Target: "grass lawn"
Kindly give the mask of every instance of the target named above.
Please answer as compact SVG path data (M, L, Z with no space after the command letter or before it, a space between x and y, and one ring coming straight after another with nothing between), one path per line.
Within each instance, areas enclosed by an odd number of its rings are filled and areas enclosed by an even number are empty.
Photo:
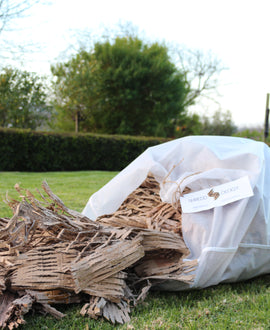
M224 284L200 290L181 292L153 292L149 294L145 302L135 308L131 314L131 323L121 326L113 326L108 322L101 319L95 320L80 316L79 312L81 306L74 305L56 307L67 315L63 320L56 320L50 316L34 315L30 314L25 317L27 323L22 329L121 329L251 329L270 329L270 320L269 316L270 304L270 274L255 279L244 282L232 284ZM0 196L2 201L7 191L10 197L17 198L17 194L13 187L15 183L19 183L22 187L27 188L33 192L36 188L40 188L43 180L47 181L54 193L60 197L67 206L78 211L82 210L91 194L100 188L114 176L117 172L100 172L96 171L86 172L57 172L35 173L0 172ZM4 203L0 203L0 217L11 217L11 212Z
M8 206L1 202L5 199L7 192L9 197L17 199L18 195L14 187L17 182L22 188L26 188L35 193L36 189L40 189L42 191L41 185L44 180L48 183L53 192L71 209L81 212L86 204L90 196L104 185L118 173L116 172L92 171L81 171L79 172L43 172L39 173L19 172L0 172L0 196L1 200L0 207L0 217L11 216L12 214Z

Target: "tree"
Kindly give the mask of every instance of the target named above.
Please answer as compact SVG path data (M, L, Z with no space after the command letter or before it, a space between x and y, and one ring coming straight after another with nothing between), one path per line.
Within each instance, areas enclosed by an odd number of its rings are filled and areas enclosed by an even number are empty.
M206 52L196 49L193 50L191 49L177 47L172 50L172 54L176 55L175 61L179 63L179 66L184 73L187 81L189 85L189 93L186 99L186 105L189 106L193 105L204 99L206 99L217 104L218 102L216 98L219 94L218 89L220 82L220 76L223 71L227 70L227 68L223 66L221 60L211 53L211 51Z
M21 71L17 69L6 68L2 70L0 77L0 126L4 127L25 128L36 129L46 122L50 114L50 108L46 102L46 94L44 85L41 79L36 75L25 71Z
M213 103L220 106L218 101L219 93L218 89L221 85L221 77L224 71L228 70L217 56L210 51L205 51L198 49L192 49L182 45L174 44L168 44L168 52L172 61L176 64L180 71L185 75L186 81L189 86L189 92L186 98L185 105L188 107L192 106L196 104L205 105L208 107ZM120 20L116 26L112 26L104 27L102 31L98 35L88 30L77 31L73 37L73 41L71 47L73 51L80 48L87 49L92 49L95 44L99 40L108 41L106 40L114 41L116 37L121 38L136 38L139 34L141 40L147 40L146 34L131 22L121 22Z
M54 86L54 99L53 104L57 114L55 121L55 128L59 128L65 130L73 129L74 125L72 122L75 122L75 132L79 132L79 124L81 121L81 129L86 129L90 126L92 130L95 130L94 117L93 119L94 110L96 103L95 99L96 93L96 87L97 83L95 82L98 77L97 70L97 64L92 54L83 50L81 50L77 55L73 57L66 63L59 63L51 68L52 73L55 77Z
M117 37L114 41L96 42L93 49L89 52L82 50L68 62L52 67L52 72L56 77L55 87L57 108L75 120L77 113L87 119L83 126L89 130L117 134L148 135L155 135L164 136L173 135L175 118L185 113L184 103L189 90L184 76L170 60L167 47L158 43L146 44L136 37Z
M198 134L200 123L198 118L190 113L198 112L199 108L212 109L217 107L221 108L219 101L219 86L221 88L223 72L227 69L218 57L210 51L204 51L197 49L190 49L182 45L168 44L170 59L184 75L188 89L184 105L188 112L185 116L183 114L172 120L177 129L173 135L176 136L182 136L182 134ZM72 44L66 54L73 52L77 52L81 49L93 50L96 43L102 39L102 43L108 41L113 42L117 37L121 39L123 37L132 39L137 38L139 34L141 39L147 44L150 44L144 32L140 30L130 22L120 22L116 25L105 27L97 33L90 30L77 30L73 36ZM191 124L195 127L190 127Z
M237 130L237 128L233 123L230 111L223 112L219 110L217 111L216 111L211 119L208 119L210 118L205 116L201 118L202 127L201 125L202 134L207 135L215 135L230 136L234 134Z
M184 117L185 118L180 118L176 120L175 133L174 137L178 138L189 135L201 135L202 133L202 124L200 118L198 114L189 114Z

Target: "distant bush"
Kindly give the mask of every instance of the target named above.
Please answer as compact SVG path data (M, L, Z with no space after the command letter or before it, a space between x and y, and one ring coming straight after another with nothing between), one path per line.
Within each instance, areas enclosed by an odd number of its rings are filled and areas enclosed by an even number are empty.
M67 171L90 170L121 170L132 161L146 149L151 146L164 142L169 140L158 138L149 138L125 136L86 134L64 134L33 132L28 130L0 129L0 171L31 171L35 172L46 171Z
M264 139L264 131L261 129L244 129L240 131L239 131L233 135L235 136L248 138L259 141L263 141Z

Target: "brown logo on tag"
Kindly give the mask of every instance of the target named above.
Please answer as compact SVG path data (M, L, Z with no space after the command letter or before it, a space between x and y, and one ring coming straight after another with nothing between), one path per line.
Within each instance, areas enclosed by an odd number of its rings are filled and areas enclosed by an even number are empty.
M214 197L215 201L220 195L218 192L214 192L212 188L208 193L209 198L210 197Z

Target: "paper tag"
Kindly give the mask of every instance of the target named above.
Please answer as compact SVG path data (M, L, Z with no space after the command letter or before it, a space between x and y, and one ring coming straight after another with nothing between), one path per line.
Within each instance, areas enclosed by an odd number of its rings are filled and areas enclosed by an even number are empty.
M180 196L180 201L183 213L191 213L198 212L211 209L212 208L225 205L254 195L252 190L248 176L246 176L239 179L230 182L206 189L201 190L197 192L187 194L181 197Z

